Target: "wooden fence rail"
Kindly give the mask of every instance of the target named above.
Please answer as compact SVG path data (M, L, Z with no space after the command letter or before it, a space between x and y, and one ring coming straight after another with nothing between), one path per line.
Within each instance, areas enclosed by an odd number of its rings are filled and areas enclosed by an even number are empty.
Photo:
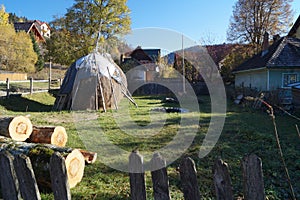
M13 155L5 150L0 153L0 185L2 193L2 198L5 200L40 200L41 198L39 190L30 159L26 156L22 154ZM50 173L52 188L54 195L54 200L71 200L71 195L66 173L65 160L58 152L52 155L50 162Z
M59 89L62 83L62 79L52 80L51 79L45 80L35 80L31 78L29 80L21 81L10 81L7 77L7 80L5 81L0 81L0 84L5 84L6 86L5 93L6 91L6 98L10 98L9 97L12 92L12 84L23 84L23 90L27 90L19 93L23 94L30 94L43 92L47 92L52 89ZM35 86L36 83L41 84L45 83L45 86L41 87ZM56 83L57 87L53 87L53 83Z
M255 155L251 154L244 157L242 161L243 178L244 188L244 200L260 200L265 199L262 168L261 159ZM156 153L150 162L151 169L154 169L151 173L153 188L153 195L155 200L166 200L170 199L169 184L166 165L165 166L166 161L162 158L160 154ZM179 166L182 191L185 200L197 200L201 199L200 189L199 187L195 163L191 158L187 157L188 158L183 158ZM137 152L133 152L129 157L131 199L146 199L146 193L143 157ZM220 159L217 159L212 167L214 184L216 199L219 200L233 200L233 194L230 175L228 169L228 165Z

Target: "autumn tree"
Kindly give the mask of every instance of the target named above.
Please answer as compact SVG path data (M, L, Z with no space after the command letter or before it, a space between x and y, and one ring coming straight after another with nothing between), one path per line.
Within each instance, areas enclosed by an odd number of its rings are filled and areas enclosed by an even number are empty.
M0 14L0 25L8 25L9 23L9 14L5 12L5 8L4 5L1 5Z
M234 45L230 53L228 53L226 57L222 60L220 68L220 72L223 78L224 82L228 83L232 83L234 80L234 76L232 73L232 71L246 60L250 58L254 53L255 55L255 48L253 45L249 44L237 44L235 45Z
M14 27L10 24L6 25L0 25L0 68L6 70L18 72L35 72L35 64L37 60L37 56L33 49L33 45L30 36L23 31L16 33Z
M117 35L127 33L130 29L130 25L131 21L129 15L129 10L126 4L128 0L75 0L74 5L68 9L64 17L55 19L51 24L53 29L53 33L47 49L49 50L49 56L51 56L55 62L68 65L79 57L83 56L91 52L96 46L96 42L100 41L97 33L101 32L102 41L115 40Z
M292 16L291 3L294 0L238 0L235 5L233 9L233 14L230 20L229 28L227 34L228 40L238 42L254 44L258 52L261 48L264 33L267 32L271 35L281 34L286 32L291 24L290 24Z

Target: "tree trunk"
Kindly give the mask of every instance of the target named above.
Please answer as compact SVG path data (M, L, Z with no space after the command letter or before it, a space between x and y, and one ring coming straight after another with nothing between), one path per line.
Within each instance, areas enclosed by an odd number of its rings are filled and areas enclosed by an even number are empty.
M92 164L96 161L97 157L97 153L96 152L92 152L85 150L79 149L79 150L82 154L86 163L88 164Z
M0 135L4 136L9 137L16 141L24 141L29 138L29 137L32 132L32 124L29 118L22 116L19 116L15 117L8 117L0 118Z
M52 144L58 146L63 147L66 145L67 141L67 134L65 128L61 126L53 127L39 127L33 126L33 130L31 135L30 136L28 141L34 143L39 143Z
M53 145L45 144L44 145L40 144L29 143L21 142L15 142L8 138L0 137L0 146L1 146L0 150L8 151L14 155L22 154L26 155L30 158L37 182L40 189L47 189L51 188L51 180L49 171L50 159L54 152L59 152L65 159L66 168L68 177L68 181L71 188L75 187L77 183L78 183L82 180L85 165L85 161L83 156L79 150L70 148L62 147L58 147Z

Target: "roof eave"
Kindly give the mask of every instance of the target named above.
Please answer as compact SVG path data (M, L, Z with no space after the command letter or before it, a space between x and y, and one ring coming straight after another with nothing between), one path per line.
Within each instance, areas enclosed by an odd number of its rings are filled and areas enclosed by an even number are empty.
M240 70L232 72L233 74L242 73L255 71L264 70L262 69L267 69L267 67L259 67L261 68L256 68L244 70Z

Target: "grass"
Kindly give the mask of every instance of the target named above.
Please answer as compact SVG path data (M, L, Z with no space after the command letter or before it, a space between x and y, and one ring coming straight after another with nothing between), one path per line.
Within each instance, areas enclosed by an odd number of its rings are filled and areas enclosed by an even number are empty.
M77 186L71 190L72 199L130 199L129 175L125 173L111 168L102 163L116 164L119 168L119 163L114 163L117 159L126 160L130 151L137 148L145 157L145 163L149 160L153 152L158 150L170 142L181 127L180 120L184 118L197 120L198 126L187 125L183 127L185 135L192 135L196 129L196 135L191 146L186 150L182 156L189 156L194 159L197 167L199 184L203 199L214 199L212 167L216 159L220 157L228 163L232 181L235 197L242 195L243 190L241 168L241 160L245 154L255 153L262 159L264 176L265 189L268 199L290 199L289 191L281 161L279 155L274 134L274 129L270 116L264 111L252 109L248 107L238 106L228 102L226 121L221 135L217 143L209 155L204 158L198 158L199 150L209 126L211 116L210 109L210 100L208 96L201 96L200 113L195 111L191 108L189 113L169 113L164 115L158 112L151 112L152 108L175 105L162 103L162 97L151 96L135 97L140 108L130 106L126 114L127 100L123 101L118 112L110 111L106 113L80 112L71 113L66 111L60 112L51 111L55 98L50 94L45 93L25 96L14 96L8 100L0 98L0 114L4 116L10 116L30 114L33 125L60 125L65 127L68 133L68 146L100 151L98 155L99 160L95 164L86 166L83 180ZM300 140L294 127L299 122L285 115L278 115L276 119L282 148L296 194L300 199ZM178 169L180 158L168 165L168 172L170 184L171 199L184 199L181 190ZM124 154L113 153L107 151L103 138L107 138L115 145L122 149ZM152 190L150 172L146 172L146 185L148 199L152 199ZM42 194L42 199L53 199L52 194Z

